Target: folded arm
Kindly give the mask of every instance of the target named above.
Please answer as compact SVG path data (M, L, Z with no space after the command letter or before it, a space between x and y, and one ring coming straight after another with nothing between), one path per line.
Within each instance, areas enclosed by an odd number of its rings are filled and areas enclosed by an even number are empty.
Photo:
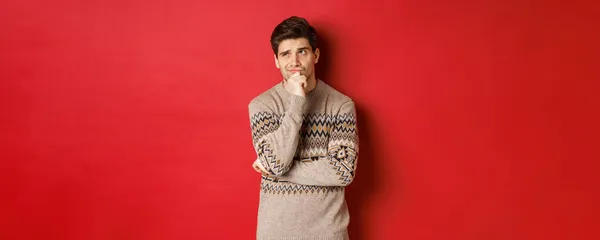
M353 181L357 165L358 155L358 134L356 124L356 113L354 103L351 100L342 106L334 121L333 127L331 130L328 146L327 156L319 157L311 161L297 161L291 169L277 178L282 181L287 181L299 184L307 185L328 186L347 186Z
M299 96L292 96L289 109L282 116L278 116L264 104L257 100L252 101L249 106L250 117L252 132L253 144L261 164L266 169L269 174L276 176L280 176L289 170L292 166L295 153L299 140L300 134L299 132L303 122L303 118L302 111L306 102L306 98Z

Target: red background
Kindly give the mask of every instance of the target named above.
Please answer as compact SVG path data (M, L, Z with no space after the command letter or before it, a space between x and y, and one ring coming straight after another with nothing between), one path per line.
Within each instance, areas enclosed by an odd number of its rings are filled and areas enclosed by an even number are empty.
M247 104L254 97L282 79L273 62L268 36L276 24L293 14L306 17L322 35L322 58L317 68L319 77L356 100L362 149L355 182L346 190L351 214L351 239L599 239L598 182L598 106L599 4L570 1L317 1L292 2L276 1L165 1L22 1L2 2L0 6L0 115L0 239L254 239L260 179L250 166L256 157L251 142Z

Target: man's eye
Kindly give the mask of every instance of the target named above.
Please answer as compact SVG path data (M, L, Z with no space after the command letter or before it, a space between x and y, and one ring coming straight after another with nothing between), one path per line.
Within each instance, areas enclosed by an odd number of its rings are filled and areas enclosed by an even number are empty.
M300 50L300 54L305 54L306 52L306 50Z
M287 53L283 53L279 56L283 56L281 57L286 56L289 54Z

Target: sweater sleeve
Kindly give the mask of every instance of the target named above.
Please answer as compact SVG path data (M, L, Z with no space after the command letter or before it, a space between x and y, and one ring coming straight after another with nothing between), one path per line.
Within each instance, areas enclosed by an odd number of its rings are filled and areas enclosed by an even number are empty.
M358 155L358 137L356 115L355 107L353 102L349 101L342 106L338 114L335 118L328 145L328 154L313 161L297 161L289 171L278 178L281 181L287 181L304 185L329 186L347 186L353 181L357 165Z
M289 107L282 116L278 116L265 105L257 99L253 100L249 105L250 120L251 124L253 144L261 163L270 174L276 176L280 176L290 169L293 163L293 159L298 145L300 134L299 132L303 122L303 110L307 98L298 96L292 96Z

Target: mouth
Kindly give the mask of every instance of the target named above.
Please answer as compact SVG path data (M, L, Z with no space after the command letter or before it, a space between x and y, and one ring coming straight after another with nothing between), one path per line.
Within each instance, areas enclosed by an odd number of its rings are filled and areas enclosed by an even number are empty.
M300 72L303 70L299 69L290 69L292 70L287 70L292 73Z

